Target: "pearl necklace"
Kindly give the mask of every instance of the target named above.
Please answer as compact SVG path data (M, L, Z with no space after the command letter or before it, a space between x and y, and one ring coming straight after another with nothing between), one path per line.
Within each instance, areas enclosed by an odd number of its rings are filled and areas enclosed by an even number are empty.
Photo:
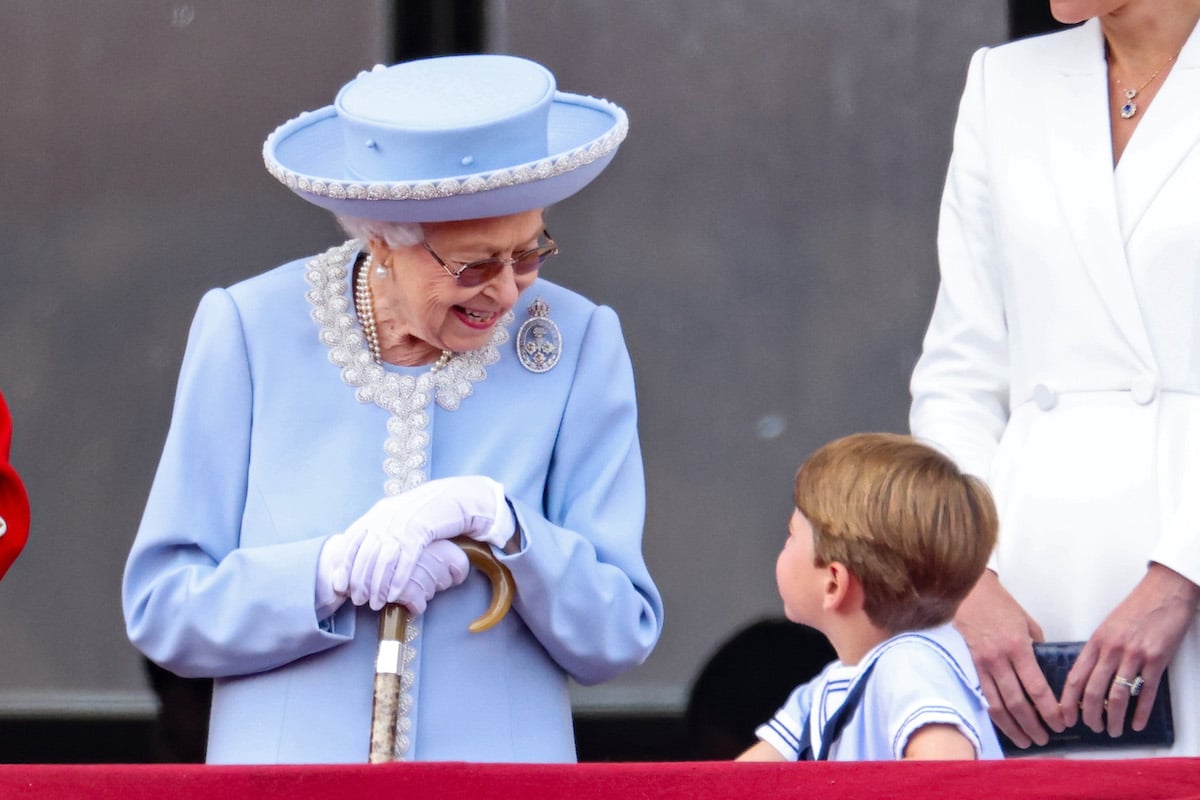
M379 342L378 328L374 311L373 297L369 282L369 277L373 262L373 256L368 253L355 279L355 301L356 311L373 360L377 363L382 363L381 350ZM448 365L453 355L452 350L444 349L438 359L430 368L432 372L439 372Z
M354 389L357 399L364 403L372 403L396 417L406 416L414 405L428 402L428 397L417 397L432 392L438 406L448 411L455 411L472 392L472 385L487 378L487 367L500 361L500 348L510 340L508 329L515 317L510 310L499 320L488 343L476 350L455 353L445 368L435 373L430 370L419 376L389 371L372 357L361 322L354 310L355 263L362 249L361 241L352 239L315 257L308 263L305 278L310 287L304 296L312 307L311 317L318 327L319 342L329 349L329 360L339 371L343 382Z

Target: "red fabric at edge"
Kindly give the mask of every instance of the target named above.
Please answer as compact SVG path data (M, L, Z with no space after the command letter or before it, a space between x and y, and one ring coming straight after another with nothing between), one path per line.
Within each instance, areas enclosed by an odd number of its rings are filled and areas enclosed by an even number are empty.
M808 800L847 800L851 798L1015 798L1179 800L1200 798L1200 758L1081 761L1026 759L990 762L744 764L695 762L556 765L513 765L446 763L363 765L226 767L181 765L0 765L0 797L63 800L84 797L159 800L248 797L257 800L332 800L336 798L402 797L423 800L487 800L566 797L575 800L642 798L804 798Z

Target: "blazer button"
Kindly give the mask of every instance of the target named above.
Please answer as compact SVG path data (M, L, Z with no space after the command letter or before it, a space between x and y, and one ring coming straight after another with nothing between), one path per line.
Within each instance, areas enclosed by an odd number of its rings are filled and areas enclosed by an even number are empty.
M5 519L0 515L0 538L7 532L7 523Z
M1140 405L1147 405L1154 401L1158 392L1158 387L1156 381L1151 377L1141 377L1134 380L1131 389L1131 395L1134 402Z
M1033 394L1033 401L1041 411L1049 411L1055 407L1057 400L1055 393L1044 384L1039 384L1034 387Z

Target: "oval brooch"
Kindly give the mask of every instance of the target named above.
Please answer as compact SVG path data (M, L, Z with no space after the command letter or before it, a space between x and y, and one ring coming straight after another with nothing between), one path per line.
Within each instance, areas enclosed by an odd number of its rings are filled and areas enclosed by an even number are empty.
M531 317L520 326L516 339L516 348L520 362L527 369L536 373L542 373L551 369L557 364L561 354L561 334L557 325L549 316L550 308L539 296L527 309Z

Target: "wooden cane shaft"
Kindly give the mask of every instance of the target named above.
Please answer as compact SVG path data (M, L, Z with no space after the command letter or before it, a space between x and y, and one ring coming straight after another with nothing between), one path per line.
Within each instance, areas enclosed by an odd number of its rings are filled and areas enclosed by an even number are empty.
M395 760L396 735L400 712L402 688L403 650L408 618L406 610L398 604L385 606L380 618L379 647L375 675L369 759L369 763L387 763Z
M370 764L387 763L395 761L396 731L400 698L400 676L394 674L376 673L374 685L374 699L369 758Z

